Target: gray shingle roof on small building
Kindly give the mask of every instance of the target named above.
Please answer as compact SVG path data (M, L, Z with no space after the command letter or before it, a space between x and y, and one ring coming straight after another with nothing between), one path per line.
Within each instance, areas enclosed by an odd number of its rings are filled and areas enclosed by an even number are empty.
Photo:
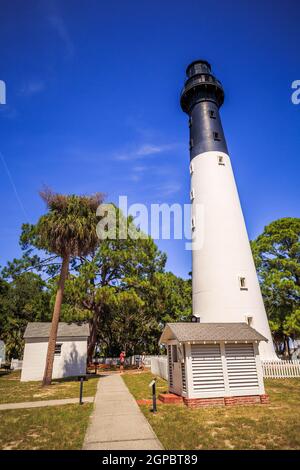
M169 340L174 339L178 340L179 342L198 341L258 341L268 341L266 338L246 323L204 323L182 322L176 323L167 323L159 341L162 344Z
M79 324L77 323L70 323L60 322L58 328L58 337L89 337L89 325L86 323ZM27 325L24 335L24 339L33 338L49 338L49 335L51 326L51 322L32 322Z

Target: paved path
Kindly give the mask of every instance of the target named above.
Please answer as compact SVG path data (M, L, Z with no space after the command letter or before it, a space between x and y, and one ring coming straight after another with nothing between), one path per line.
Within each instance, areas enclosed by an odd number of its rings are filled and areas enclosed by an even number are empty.
M162 447L148 422L140 410L136 402L119 374L114 375L108 375L99 379L96 394L93 414L90 419L90 423L85 438L83 448L85 450L161 450Z
M0 411L27 408L32 408L52 406L56 406L70 404L74 404L79 403L79 398L71 398L69 399L61 399L49 400L45 400L30 402L12 403L4 404L0 404ZM94 401L94 397L84 397L83 400L84 403L90 403Z

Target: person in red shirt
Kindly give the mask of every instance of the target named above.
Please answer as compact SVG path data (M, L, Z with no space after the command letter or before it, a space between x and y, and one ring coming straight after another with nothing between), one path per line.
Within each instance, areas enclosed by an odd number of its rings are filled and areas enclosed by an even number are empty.
M126 357L125 351L122 351L120 354L119 358L120 362L120 372L121 374L124 370L125 357Z

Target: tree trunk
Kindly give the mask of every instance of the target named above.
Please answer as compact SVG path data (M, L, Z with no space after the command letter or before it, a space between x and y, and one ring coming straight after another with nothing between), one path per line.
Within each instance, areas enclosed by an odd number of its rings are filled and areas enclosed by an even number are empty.
M94 314L90 327L90 335L87 354L88 359L88 363L92 363L93 355L97 339L97 314Z
M279 356L281 352L280 347L280 342L278 340L274 340L275 347L275 351L277 355L278 356Z
M288 335L287 340L287 348L289 360L291 360L291 356L290 345L290 339Z
M289 348L289 337L285 335L284 336L284 349L283 353L284 357L290 359Z
M56 341L61 308L63 297L65 283L68 273L70 256L66 255L63 259L61 269L58 286L53 313L48 345L46 361L43 380L42 385L46 386L51 384L53 368L54 357Z

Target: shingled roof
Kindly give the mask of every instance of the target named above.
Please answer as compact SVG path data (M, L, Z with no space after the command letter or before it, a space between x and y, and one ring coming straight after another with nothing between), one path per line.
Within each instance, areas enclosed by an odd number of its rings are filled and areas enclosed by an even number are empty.
M60 322L58 328L58 337L89 337L89 325L85 323L80 324L76 323L68 323ZM51 323L45 322L32 322L27 325L24 335L24 339L33 338L49 338Z
M181 342L196 341L194 342L213 341L268 341L266 338L246 323L203 323L181 322L175 323L167 323L164 329L159 342L162 344L166 343L168 340L175 339Z

